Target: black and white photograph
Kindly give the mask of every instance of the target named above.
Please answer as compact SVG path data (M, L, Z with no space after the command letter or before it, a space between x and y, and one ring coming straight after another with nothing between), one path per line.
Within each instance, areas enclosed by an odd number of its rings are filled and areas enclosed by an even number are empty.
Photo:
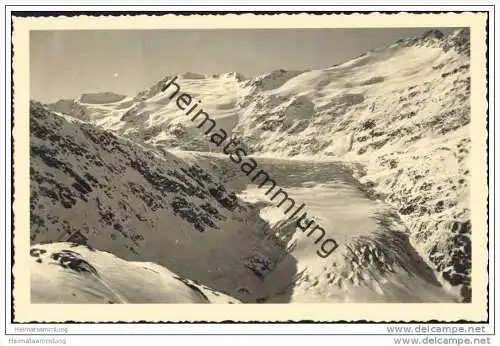
M19 87L30 97L14 120L27 128L26 166L19 171L30 204L23 224L29 228L29 248L16 246L15 252L28 254L29 304L79 304L74 311L87 304L220 304L259 304L255 306L301 304L299 309L333 303L338 311L354 309L352 303L367 303L371 310L388 310L387 303L452 304L459 309L485 303L487 274L483 255L486 251L485 134L473 128L486 127L484 66L473 74L473 56L484 56L484 35L484 15L467 15L483 24L477 26L434 20L434 25L425 25L413 14L415 25L363 25L364 18L354 17L358 26L288 27L143 27L115 28L112 17L94 17L95 22L110 21L111 28L81 25L61 30L58 25L33 28L25 35L27 52L23 81L29 79L29 86L14 83L14 100ZM473 111L474 88L480 89L480 107ZM472 44L472 33L483 35L483 42ZM391 20L391 15L380 16L380 23ZM473 222L474 209L481 219ZM27 230L15 229L19 237ZM442 313L436 304L434 314Z

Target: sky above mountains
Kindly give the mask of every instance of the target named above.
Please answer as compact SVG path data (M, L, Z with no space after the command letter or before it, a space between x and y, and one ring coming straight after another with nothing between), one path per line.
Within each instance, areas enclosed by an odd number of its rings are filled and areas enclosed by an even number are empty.
M77 98L81 93L111 91L128 95L134 95L166 76L188 71L209 74L236 71L249 78L278 69L303 70L325 68L357 56L369 50L393 43L399 39L421 35L431 28L381 28L337 29L258 29L184 30L102 30L31 31L30 36L30 98L45 102L52 102L64 98ZM455 28L436 28L446 34Z

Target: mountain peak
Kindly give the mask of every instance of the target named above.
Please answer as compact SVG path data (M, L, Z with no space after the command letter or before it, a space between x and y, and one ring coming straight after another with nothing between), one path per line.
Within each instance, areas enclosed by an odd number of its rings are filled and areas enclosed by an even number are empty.
M442 39L445 35L439 30L435 29L431 29L423 34L421 37L423 39L427 39L431 38Z

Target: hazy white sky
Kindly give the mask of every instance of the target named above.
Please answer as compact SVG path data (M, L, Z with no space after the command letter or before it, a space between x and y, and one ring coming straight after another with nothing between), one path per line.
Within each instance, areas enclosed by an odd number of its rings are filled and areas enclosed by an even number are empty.
M375 48L392 43L401 38L421 35L430 28L369 28L363 29L254 29L212 30L107 30L31 31L30 36L30 98L44 102L55 101L62 98L75 98L86 92L110 91L132 95L148 87L165 76L187 71L210 74L228 72L238 72L248 77L270 72L277 69L303 69L326 68ZM437 28L445 33L454 30Z

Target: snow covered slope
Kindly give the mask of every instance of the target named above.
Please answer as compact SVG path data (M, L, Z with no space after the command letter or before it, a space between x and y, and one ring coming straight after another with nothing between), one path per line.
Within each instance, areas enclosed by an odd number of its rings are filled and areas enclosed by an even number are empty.
M174 86L163 92L162 87L175 76L167 76L156 83L150 88L139 93L134 97L125 98L114 103L102 102L95 102L100 99L106 99L106 95L93 95L91 103L85 101L82 97L76 100L62 100L47 106L57 112L66 114L116 132L133 139L138 139L144 143L161 145L167 148L174 147L189 150L212 151L216 146L211 146L208 141L201 137L195 123L186 122L186 117L170 97L176 90ZM176 82L181 88L181 92L187 92L194 98L201 101L201 107L217 121L218 127L225 128L229 133L236 126L240 112L237 102L240 96L240 86L244 77L234 73L228 73L211 77L190 73L184 73L177 76Z
M367 53L338 65L319 70L303 71L279 70L248 80L234 73L210 76L188 73L179 75L176 81L182 90L201 102L203 109L217 121L217 125L240 137L248 151L260 157L292 157L305 160L339 159L357 166L355 177L364 184L368 194L385 202L396 210L409 234L409 240L420 257L438 273L438 279L448 285L467 302L471 300L470 277L471 264L469 187L470 113L469 33L464 29L448 35L433 30L418 38L409 38ZM211 151L215 149L169 97L172 91L161 92L162 87L174 76L167 76L137 95L112 103L84 103L79 99L47 105L53 110L91 123L141 143L169 150L175 148L184 150Z
M32 246L30 250L31 260L31 298L33 303L178 303L239 303L235 299L195 282L181 277L154 263L140 262L128 262L109 253L96 250L88 246L69 243L52 243Z
M285 258L263 281L269 296L265 297L268 303L290 302L294 303L317 302L460 302L459 294L440 282L429 265L416 250L409 238L409 232L393 208L366 193L365 187L354 179L351 164L340 160L324 160L290 159L255 157L261 167L278 182L297 203L304 203L306 215L300 222L302 228L298 228L296 223L301 213L291 219L265 195L266 190L247 180L245 185L232 162L226 157L212 154L204 154L227 179L226 186L236 189L241 198L260 207L261 217L270 223L277 237L283 241L296 263L297 272L293 284L284 280L289 264ZM311 219L325 230L325 237L311 227L306 226ZM335 240L340 246L331 252L332 245L321 242L326 238Z
M279 241L273 238L268 225L254 208L238 199L235 194L226 190L216 177L209 174L199 165L169 153L143 147L87 124L67 120L51 112L38 103L32 102L30 110L31 146L30 150L31 190L30 211L32 244L65 241L77 234L93 247L129 261L149 261L163 266L186 278L197 280L208 286L246 301L254 301L261 296L261 280L280 261L288 255ZM289 269L289 281L294 277L293 259Z

